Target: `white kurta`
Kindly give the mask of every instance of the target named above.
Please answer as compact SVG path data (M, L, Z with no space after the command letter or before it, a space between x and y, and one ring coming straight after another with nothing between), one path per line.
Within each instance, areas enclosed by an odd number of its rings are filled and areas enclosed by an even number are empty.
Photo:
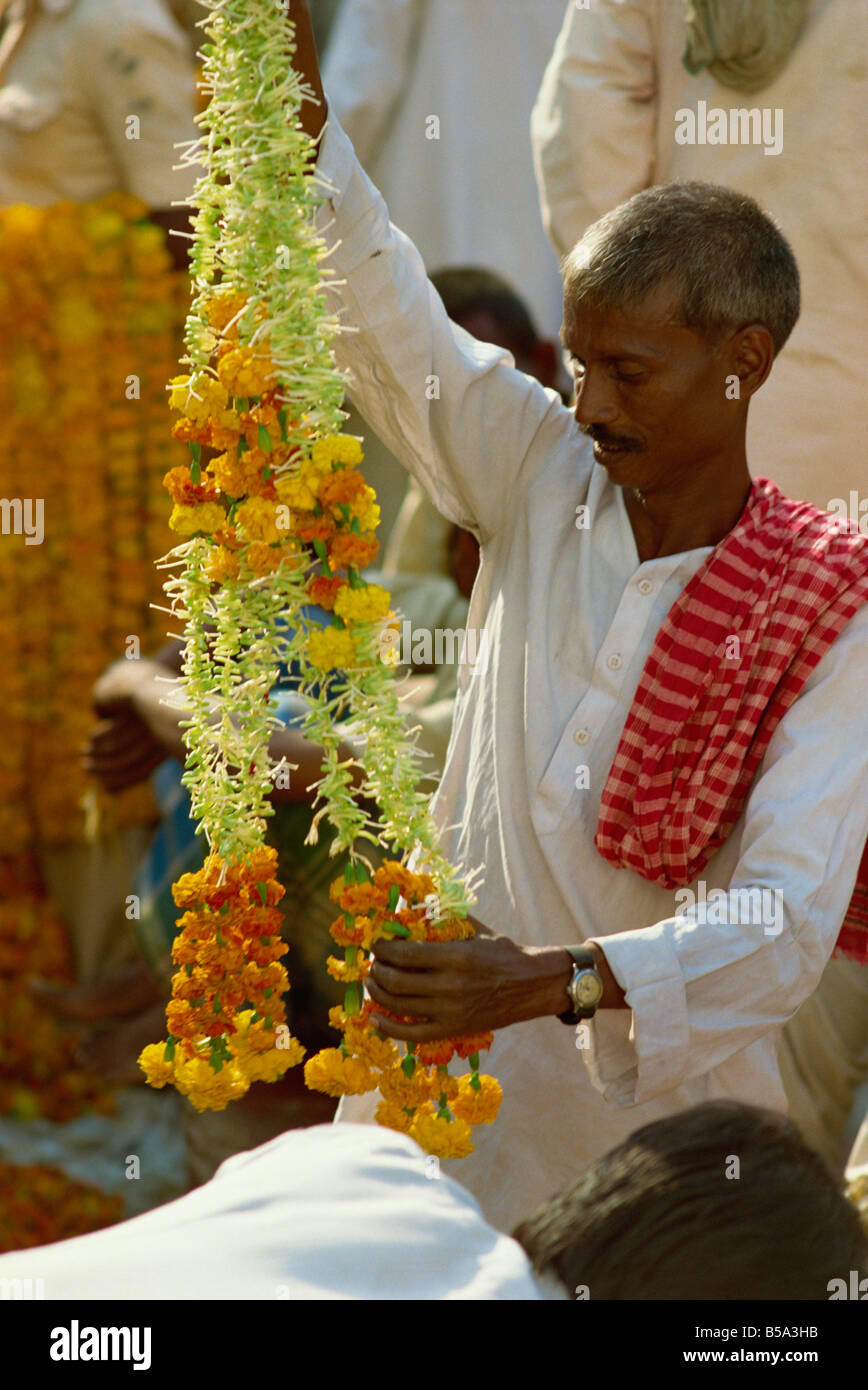
M778 224L794 250L801 276L802 314L769 379L751 403L748 446L754 472L771 476L788 495L807 498L825 509L836 498L850 504L850 491L865 494L864 442L868 428L865 327L868 316L868 172L864 136L868 104L868 4L863 0L813 0L802 32L781 74L765 89L751 95L722 85L705 70L692 77L681 62L686 36L682 0L591 0L590 10L570 4L533 113L533 136L546 222L560 255L568 252L592 222L646 186L675 179L696 179L728 185L755 198ZM781 152L767 155L762 144L676 144L676 111L697 109L700 101L710 110L765 109L780 113Z
M564 0L345 0L335 21L323 61L324 83L334 112L349 135L366 170L383 193L397 223L413 238L431 272L448 265L477 264L504 275L532 312L540 333L553 339L561 324L562 293L557 261L545 236L534 177L529 125L531 109L563 18Z
M449 322L412 245L397 231L336 121L330 122L318 164L335 191L317 215L331 244L346 320L359 331L341 335L337 350L359 407L446 514L480 536L482 559L467 624L487 631L487 667L462 670L447 766L434 805L445 849L455 863L486 871L476 914L491 927L527 944L568 944L599 937L631 1010L601 1012L588 1030L590 1047L577 1049L577 1034L552 1017L500 1030L486 1064L503 1082L505 1099L496 1125L475 1130L476 1153L451 1169L478 1196L489 1219L506 1229L636 1126L702 1100L726 1096L785 1109L775 1057L775 1033L817 983L851 896L868 822L865 690L868 685L868 607L846 625L775 732L737 827L704 871L707 890L763 887L783 893L781 930L738 923L732 910L715 922L713 904L676 914L673 895L603 860L592 844L602 792L639 677L659 626L679 593L710 552L705 548L640 563L620 490L612 487L560 397L514 369L510 354L472 338ZM342 1118L369 1118L374 1101L365 1097L341 1102ZM590 507L590 529L577 529L576 508ZM439 379L439 400L425 387Z
M411 1139L379 1128L325 1125L288 1133L223 1163L212 1181L179 1199L112 1228L51 1245L0 1256L0 1279L42 1280L37 1296L50 1300L242 1300L399 1299L537 1300L566 1298L564 1291L547 1280L537 1284L522 1247L485 1223L476 1203L460 1186L444 1176Z

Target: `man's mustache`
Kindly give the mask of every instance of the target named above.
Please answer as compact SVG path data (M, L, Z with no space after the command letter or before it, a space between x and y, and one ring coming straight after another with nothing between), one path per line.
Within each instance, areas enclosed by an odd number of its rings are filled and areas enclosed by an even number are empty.
M604 447L613 448L629 452L646 452L646 446L639 441L631 438L614 435L604 428L593 426L580 426L581 432L592 440Z

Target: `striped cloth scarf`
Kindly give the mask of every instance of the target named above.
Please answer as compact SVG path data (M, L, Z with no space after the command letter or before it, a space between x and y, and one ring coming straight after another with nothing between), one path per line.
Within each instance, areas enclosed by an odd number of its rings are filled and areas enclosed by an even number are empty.
M671 608L658 633L639 682L602 796L595 846L604 858L668 889L689 885L731 833L775 728L832 642L868 596L868 541L810 503L789 500L770 479L757 478L737 524L715 548ZM836 950L868 964L868 848Z

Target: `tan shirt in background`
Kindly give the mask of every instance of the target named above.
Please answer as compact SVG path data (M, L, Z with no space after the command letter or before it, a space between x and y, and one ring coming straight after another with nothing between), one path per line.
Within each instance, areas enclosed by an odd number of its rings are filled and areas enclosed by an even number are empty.
M195 72L186 36L161 0L13 0L0 50L0 205L22 202L41 207L62 199L86 201L116 190L131 192L153 208L165 208L190 196L195 182L195 170L172 170L182 156L175 143L197 138L200 133L193 120L195 105ZM129 117L138 117L138 138L130 138L136 129Z
M865 492L864 442L868 431L865 324L868 313L868 176L864 134L868 109L868 6L864 0L813 0L802 31L782 72L766 87L753 95L720 84L705 70L693 77L681 63L686 37L683 5L675 0L593 0L591 9L569 7L531 119L545 221L557 251L567 253L591 223L644 187L665 181L695 179L724 184L755 198L792 243L802 280L802 314L770 377L751 404L747 455L753 474L771 476L787 494L827 508L834 497L848 500L850 490ZM676 144L676 112L696 108L702 100L711 108L776 111L783 144L778 154L766 154L762 144Z

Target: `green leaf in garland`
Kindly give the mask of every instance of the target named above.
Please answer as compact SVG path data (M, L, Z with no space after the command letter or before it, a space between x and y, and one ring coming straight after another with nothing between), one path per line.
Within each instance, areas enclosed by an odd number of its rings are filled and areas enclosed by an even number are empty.
M260 423L257 430L259 446L262 451L267 454L271 452L273 445L272 439L268 430L264 424Z
M256 888L263 906L267 906L268 898L268 894L266 886L261 882L256 882Z

